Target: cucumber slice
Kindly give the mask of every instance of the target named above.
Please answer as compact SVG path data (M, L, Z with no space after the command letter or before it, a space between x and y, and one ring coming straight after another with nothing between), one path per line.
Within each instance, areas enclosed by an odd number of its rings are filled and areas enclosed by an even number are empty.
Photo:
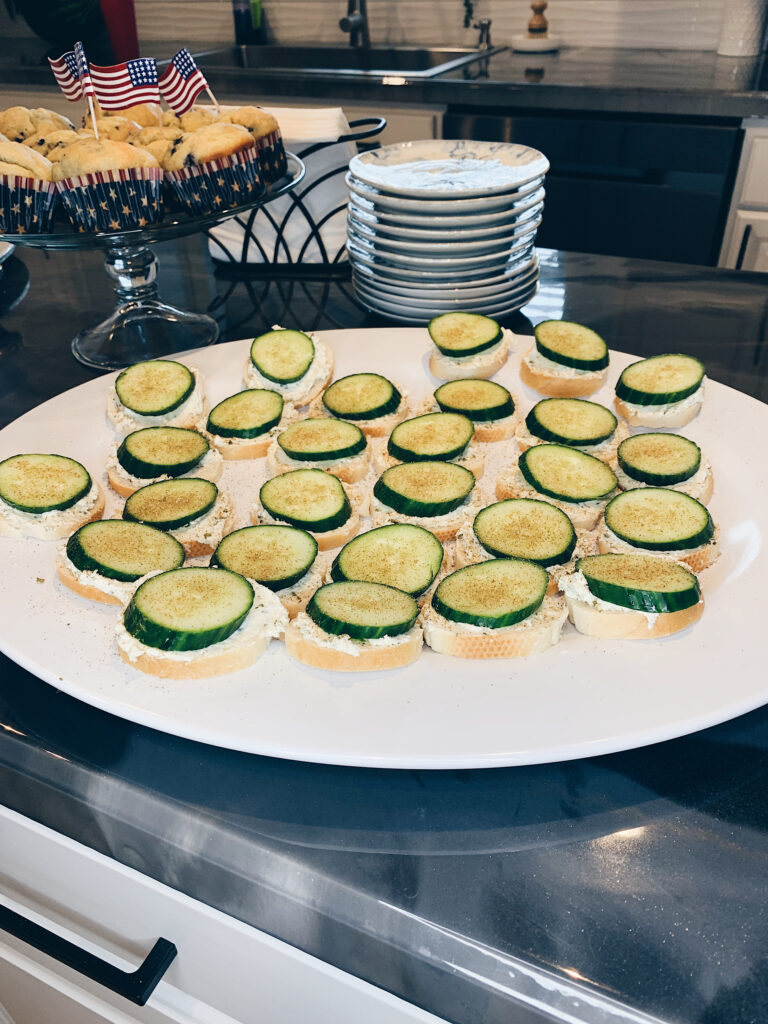
M708 543L714 534L714 524L705 506L693 498L679 491L652 487L628 490L618 495L609 502L605 510L605 523L616 536L634 546L650 550L688 550Z
M365 436L359 427L345 421L320 417L302 420L293 424L280 433L277 439L278 445L291 459L298 461L323 461L334 462L355 456L365 450L367 443Z
M325 632L334 635L345 634L356 640L366 640L405 634L411 629L418 615L419 607L411 596L395 588L372 582L345 581L331 583L319 588L309 601L306 610L311 619Z
M514 413L514 403L508 390L501 385L493 381L478 379L462 379L444 383L434 393L434 397L442 411L463 414L474 422L486 422L510 416Z
M442 564L444 553L441 543L433 534L419 526L407 524L391 524L376 528L351 540L342 548L331 567L331 578L335 581L353 580L380 583L397 588L415 597L424 592L433 582Z
M169 571L149 579L138 587L127 607L123 619L126 630L142 644L167 651L191 651L203 649L227 639L243 624L253 604L254 592L252 585L243 577L227 570L217 568L187 567Z
M217 485L204 479L190 478L182 480L161 481L141 487L126 499L122 514L124 520L142 523L166 531L182 528L203 516L213 508L219 493Z
M634 435L622 441L617 450L618 463L628 476L642 483L660 486L669 486L689 479L697 473L701 463L701 450L694 442L679 435L659 432Z
M250 351L250 357L253 364L260 373L269 380L279 384L293 383L301 379L308 371L315 357L315 347L311 338L303 332L292 330L274 330L260 336L253 340Z
M518 463L521 473L530 486L540 493L559 500L576 503L604 499L617 487L616 476L608 465L595 457L570 447L548 443L534 446L521 454Z
M447 514L459 507L466 501L476 482L473 474L466 468L452 463L437 461L400 463L385 470L374 485L373 495L383 504L402 514L418 518L423 518Z
M165 475L176 477L193 470L202 460L209 450L209 443L203 435L192 429L159 426L144 428L127 435L117 450L117 460L127 474L143 479L149 479Z
M358 373L341 378L331 384L321 398L326 409L335 417L357 421L374 419L395 412L401 403L402 395L388 379L376 373Z
M389 439L387 449L390 455L404 462L412 462L437 459L447 461L458 457L464 452L472 438L474 431L472 422L467 416L455 413L440 412L427 414L403 421L394 428Z
M663 613L680 611L697 604L700 599L700 589L696 576L679 564L665 559L646 555L609 553L584 557L577 562L577 569L584 575L591 593L597 598L619 606L650 613Z
M502 333L499 324L490 317L464 312L452 312L435 317L428 323L428 332L436 347L447 356L455 358L469 357L495 345L501 339Z
M351 506L341 482L333 475L320 469L300 469L285 473L266 481L260 489L260 499L263 506L272 517L294 526L318 533L331 532L346 523L352 514Z
M477 540L488 553L498 558L514 557L527 559L545 567L562 564L569 560L576 546L576 534L570 519L563 511L547 502L534 499L516 498L495 503L481 510L475 518L473 528Z
M261 389L247 389L227 398L213 408L209 415L206 428L209 432L220 437L254 438L267 432L279 423L282 416L284 403L282 396L273 391Z
M441 581L432 597L432 605L439 614L452 621L490 628L502 628L516 624L532 615L542 603L549 581L549 576L545 569L531 562L513 558L491 560L459 569Z
M79 463L65 456L46 454L18 454L0 462L0 500L20 511L35 514L67 509L73 506L91 490L92 480L87 470Z
M310 570L318 551L317 541L307 531L290 526L274 525L257 525L239 529L228 535L220 542L210 561L211 567L222 567L254 580L273 591L278 591L294 585Z
M132 582L152 571L165 571L180 567L185 559L184 549L176 539L150 526L116 519L88 523L75 532L69 539L66 546L67 557L80 571L92 571L110 579L126 582Z
M605 341L594 331L582 325L572 322L556 320L549 320L538 324L534 329L534 336L537 350L546 358L567 367L589 371L599 371L609 366L609 352Z
M115 383L117 396L123 406L140 415L162 415L177 409L191 394L195 386L194 376L186 366L178 362L170 360L152 360L137 363L124 369L118 376Z
M618 422L616 416L604 406L583 399L549 398L535 404L526 417L526 425L530 433L546 441L565 445L580 446L597 445L611 437L615 430Z
M675 403L683 400L698 390L701 385L705 372L705 366L696 358L680 354L665 354L638 361L627 367L620 376L616 386L616 395L621 400L640 405L658 405Z

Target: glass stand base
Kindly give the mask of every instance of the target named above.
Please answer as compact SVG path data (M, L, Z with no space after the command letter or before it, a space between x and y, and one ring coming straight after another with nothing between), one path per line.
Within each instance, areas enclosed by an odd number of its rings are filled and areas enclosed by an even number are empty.
M215 320L206 315L186 312L154 298L120 304L107 320L76 335L71 344L73 354L80 363L92 368L104 370L120 369L139 361L166 357L177 352L213 344L219 338L219 329Z

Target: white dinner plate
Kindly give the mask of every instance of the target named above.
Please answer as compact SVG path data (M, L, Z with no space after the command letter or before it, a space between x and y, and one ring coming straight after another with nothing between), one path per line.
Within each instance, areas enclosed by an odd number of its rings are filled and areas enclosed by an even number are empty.
M362 199L370 203L375 210L422 215L426 214L451 215L475 214L514 209L516 204L541 187L544 177L536 178L515 190L497 195L472 198L425 199L389 195L355 178L349 171L344 179L349 189Z
M435 199L484 197L509 192L543 176L550 167L547 158L536 149L515 143L462 140L431 139L398 143L366 151L353 157L349 165L350 172L356 179L389 195L400 197Z
M362 261L351 260L353 272L377 285L385 285L407 293L415 291L422 295L425 290L453 290L458 288L469 293L486 289L494 290L506 287L519 276L523 276L534 265L539 266L536 251L532 249L521 258L509 262L500 274L481 274L462 280L453 275L442 279L410 274L405 277L394 277Z
M518 253L533 244L536 230L532 224L531 230L515 239L512 244L494 248L483 253L452 256L448 253L442 254L439 247L434 247L430 255L396 252L386 249L380 249L378 243L373 244L359 236L348 231L347 248L359 256L367 256L370 261L395 267L409 269L416 273L430 270L444 274L449 274L455 271L460 274L483 268L500 268Z
M385 317L407 325L427 324L434 316L449 312L471 312L494 317L500 317L515 312L530 301L539 289L537 280L520 291L500 298L486 299L476 302L468 301L456 302L452 300L432 300L425 304L392 301L389 297L374 293L365 294L357 289L357 299L364 307Z
M384 252L389 251L428 255L438 252L449 251L453 253L470 255L496 251L511 247L514 243L540 227L542 218L538 217L507 228L506 232L498 235L483 235L479 237L467 239L455 232L437 233L432 237L428 236L424 239L396 236L376 230L358 221L353 215L348 214L348 231L351 237L356 236L367 241L378 250Z
M710 508L718 527L722 558L700 578L707 605L702 622L665 640L633 641L590 640L566 625L560 643L547 652L516 660L463 661L424 650L416 664L397 671L336 675L294 662L276 640L251 669L200 681L164 681L132 669L119 658L113 637L118 608L87 601L60 585L55 574L56 542L0 538L0 646L5 654L53 686L103 710L156 729L208 743L261 754L316 762L409 769L468 768L548 762L628 749L690 733L754 709L768 700L768 685L762 639L765 628L765 582L768 571L768 475L764 440L768 433L768 406L717 383L709 383L702 413L684 430L713 462L716 489ZM96 378L36 408L0 432L0 459L24 451L58 452L81 460L105 487L104 461L113 439L104 408L115 374ZM372 369L402 382L417 404L440 383L428 373L429 338L425 328L388 329L329 331L320 335L334 351L336 376ZM239 390L249 339L187 353L183 361L202 370L210 405ZM233 495L240 526L265 476L265 461L225 463L221 487ZM539 397L519 382L519 358L532 344L531 338L517 338L511 358L495 377L518 397L523 416ZM619 372L636 357L612 352L607 384L594 399L609 404ZM489 446L487 478L511 455L512 442ZM108 514L120 506L111 496Z
M432 310L440 312L450 309L481 312L504 304L508 305L530 289L537 277L537 273L526 274L525 280L511 282L501 291L488 295L471 296L458 289L452 294L438 293L432 292L418 296L395 293L381 289L378 284L373 284L353 274L355 288L358 294L387 308L391 306L394 311L400 310L421 311L425 314Z
M538 263L534 261L527 271L516 276L511 276L495 286L482 285L475 287L464 285L449 286L424 282L418 287L395 285L390 281L361 274L358 268L353 268L353 279L374 295L378 294L384 298L391 297L394 301L417 300L426 302L436 299L453 299L457 301L481 301L485 299L491 302L517 291L532 282L538 274Z
M535 253L532 241L518 252L511 254L510 261L459 270L454 268L446 271L426 270L421 267L396 266L377 258L372 258L354 246L348 244L347 249L352 267L362 272L366 269L374 271L376 275L384 279L413 285L422 282L431 282L446 285L470 283L489 283L490 281L503 280L509 276L509 269L518 265L521 260L528 260Z
M379 231L415 237L436 237L437 233L452 231L468 234L484 235L493 232L503 232L507 227L536 216L544 204L544 189L539 189L533 195L532 200L513 210L504 210L486 214L456 216L408 216L400 214L389 215L373 210L354 194L350 194L349 208L356 218Z

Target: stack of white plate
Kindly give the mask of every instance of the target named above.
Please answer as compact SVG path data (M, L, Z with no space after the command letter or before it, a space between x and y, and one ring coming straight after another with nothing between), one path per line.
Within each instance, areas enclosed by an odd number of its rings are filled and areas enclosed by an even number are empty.
M550 165L541 152L521 145L460 140L427 140L393 145L354 156L349 165L348 248L356 294L364 306L393 320L411 323L427 323L434 315L459 309L500 316L519 309L534 296L538 283L538 262L533 245L542 217L544 198L543 178Z

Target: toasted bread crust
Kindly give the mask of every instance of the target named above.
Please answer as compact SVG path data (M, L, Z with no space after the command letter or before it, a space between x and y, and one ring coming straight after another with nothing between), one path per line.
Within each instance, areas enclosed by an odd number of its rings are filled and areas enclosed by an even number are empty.
M607 639L656 639L668 636L688 627L700 619L704 610L704 602L703 597L696 605L680 611L659 614L651 625L644 613L629 610L611 611L571 599L567 599L570 620L579 632L588 636Z
M211 442L225 460L246 460L266 457L272 438L268 432L260 436L250 439L244 438L240 439L222 438L217 435L211 435ZM233 444L232 440L238 442Z
M541 394L550 397L583 397L594 394L605 382L607 375L607 368L594 376L586 376L570 377L531 368L524 357L520 364L520 377L524 384Z
M360 519L358 513L354 512L346 522L335 530L321 533L308 530L317 542L319 551L326 551L343 545L356 536L360 529ZM253 511L250 521L255 525L266 523L281 523L281 521L265 515L260 516L257 510Z
M88 523L102 518L105 506L105 494L100 485L95 484L98 491L98 499L92 510L81 518L74 518L70 515L71 509L62 510L61 526L52 532L41 533L37 523L20 515L16 530L8 526L0 518L0 536L17 537L21 535L44 540L60 540L69 536L79 528Z
M430 354L429 365L430 371L436 378L446 381L462 379L468 376L480 379L488 379L498 372L508 359L510 347L508 337L503 337L498 347L494 347L485 357L482 352L471 358L473 362L477 359L477 365L472 366L471 371L467 371L468 358L458 359L446 356L434 346Z
M685 563L693 572L698 573L714 564L720 556L720 549L715 539L689 551L676 551L672 554L664 551L655 551L649 552L645 549L628 547L620 542L615 545L601 535L598 539L598 549L601 554L609 553L615 551L620 553L629 550L638 550L644 553L650 553L660 557L672 557L674 561Z
M474 440L483 443L493 443L508 439L514 436L517 428L518 420L516 413L497 421L483 422L474 422Z
M289 471L293 469L311 468L322 468L345 483L354 483L359 481L368 473L370 466L370 452L368 447L357 455L340 465L318 466L310 462L294 461L290 464L285 464L278 460L277 453L279 447L276 440L269 445L267 454L268 472L272 477Z
M693 420L698 414L702 407L703 399L684 408L661 414L654 405L643 408L630 407L622 400L617 397L613 401L617 412L633 426L659 427L674 429L684 426Z
M410 404L405 396L396 411L369 421L361 420L350 421L359 427L368 438L383 437L388 437L396 425L408 416ZM309 417L317 417L324 416L334 418L322 402L319 393L314 399L308 411Z
M234 672L252 665L268 646L269 639L265 637L256 637L224 652L217 652L212 648L192 653L192 659L183 661L168 658L160 651L155 654L143 653L134 660L129 658L122 648L118 647L121 658L134 669L166 679L197 679Z
M422 648L422 630L416 628L406 635L402 643L381 647L361 647L361 652L357 655L322 644L316 643L302 635L295 625L289 624L284 636L286 649L291 656L308 665L329 671L344 672L379 671L404 667L416 661Z
M509 627L493 632L470 633L457 631L454 624L433 614L425 627L425 641L435 652L465 659L514 658L545 651L557 643L566 617L565 603L562 597L547 595L540 611L519 626L525 628ZM538 615L540 620L533 623Z
M120 598L115 595L109 594L94 586L83 583L64 564L58 563L57 568L58 576L61 582L71 590L83 597L102 603L121 606L123 603Z

